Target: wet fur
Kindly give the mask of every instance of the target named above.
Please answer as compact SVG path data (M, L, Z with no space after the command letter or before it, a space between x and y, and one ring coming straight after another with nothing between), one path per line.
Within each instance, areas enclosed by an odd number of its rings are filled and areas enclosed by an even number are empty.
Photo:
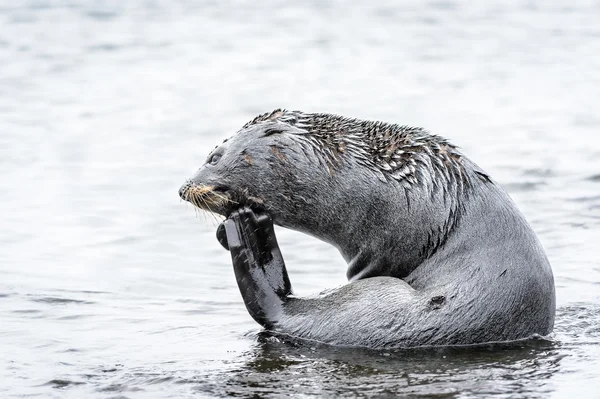
M184 188L182 198L196 199L195 205L228 216L234 209L245 205L268 212L277 224L310 234L337 247L348 264L347 274L351 283L318 298L308 299L289 297L285 302L283 312L269 328L291 335L339 345L394 347L482 343L521 339L535 334L544 335L552 331L555 308L554 284L550 266L537 238L508 195L484 172L444 139L418 128L366 121L326 114L312 114L277 110L257 117L210 154L222 154L217 165L205 164ZM190 187L223 187L208 205L187 194Z

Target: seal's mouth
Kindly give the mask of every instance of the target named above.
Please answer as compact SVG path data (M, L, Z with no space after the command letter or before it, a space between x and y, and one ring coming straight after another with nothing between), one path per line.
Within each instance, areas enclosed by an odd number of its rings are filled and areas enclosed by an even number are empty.
M189 202L197 208L203 210L213 213L219 214L227 217L231 212L240 206L237 201L233 200L232 192L227 187L211 185L198 185L188 180L179 190L179 194L182 199Z
M248 207L256 212L273 211L270 208L266 207L263 199L259 197L253 196L245 189L238 190L224 185L206 185L198 184L189 180L180 188L179 193L181 199L190 203L198 209L223 216L227 218L234 211L243 207Z

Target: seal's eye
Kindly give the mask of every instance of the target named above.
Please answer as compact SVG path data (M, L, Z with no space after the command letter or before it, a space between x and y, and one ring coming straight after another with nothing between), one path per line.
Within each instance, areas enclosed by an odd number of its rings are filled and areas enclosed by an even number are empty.
M221 154L214 154L210 157L209 162L212 165L216 165L219 161L221 158Z

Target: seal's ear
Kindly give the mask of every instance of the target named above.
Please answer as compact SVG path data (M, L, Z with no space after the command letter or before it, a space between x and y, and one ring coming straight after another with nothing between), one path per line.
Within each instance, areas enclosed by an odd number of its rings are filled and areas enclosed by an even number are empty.
M227 237L225 225L225 221L221 223L220 223L217 229L216 234L218 240L221 245L227 250L229 250L228 242Z
M283 132L284 131L279 128L269 128L264 131L264 136L262 137L265 137L277 134L282 134Z

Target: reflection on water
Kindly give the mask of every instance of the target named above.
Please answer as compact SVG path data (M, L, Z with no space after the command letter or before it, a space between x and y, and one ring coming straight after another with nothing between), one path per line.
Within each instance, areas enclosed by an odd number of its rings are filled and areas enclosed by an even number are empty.
M540 394L550 391L548 380L559 368L559 352L554 343L546 341L532 341L511 345L463 348L400 350L382 352L356 349L296 345L271 340L261 340L248 356L248 361L244 366L224 373L222 383L201 385L199 390L220 396L258 393L263 394L295 394L299 389L306 394L331 396L356 395L392 395L397 393L421 395L450 395L464 393L494 394L517 392L524 394Z
M595 2L549 2L493 1L468 5L453 1L364 3L327 1L292 5L276 0L249 3L141 1L104 3L34 0L0 3L0 213L0 397L169 397L283 395L341 396L372 395L544 397L595 397L600 378L600 268L596 245L600 238L600 119L597 112L600 62L600 8ZM217 221L178 201L178 186L198 168L210 150L255 115L279 107L325 112L423 126L450 139L508 189L544 244L555 272L558 307L555 332L550 338L507 347L379 352L300 344L263 336L241 302L228 255L214 239ZM296 294L310 294L345 283L345 264L333 248L301 234L279 229L278 236Z

